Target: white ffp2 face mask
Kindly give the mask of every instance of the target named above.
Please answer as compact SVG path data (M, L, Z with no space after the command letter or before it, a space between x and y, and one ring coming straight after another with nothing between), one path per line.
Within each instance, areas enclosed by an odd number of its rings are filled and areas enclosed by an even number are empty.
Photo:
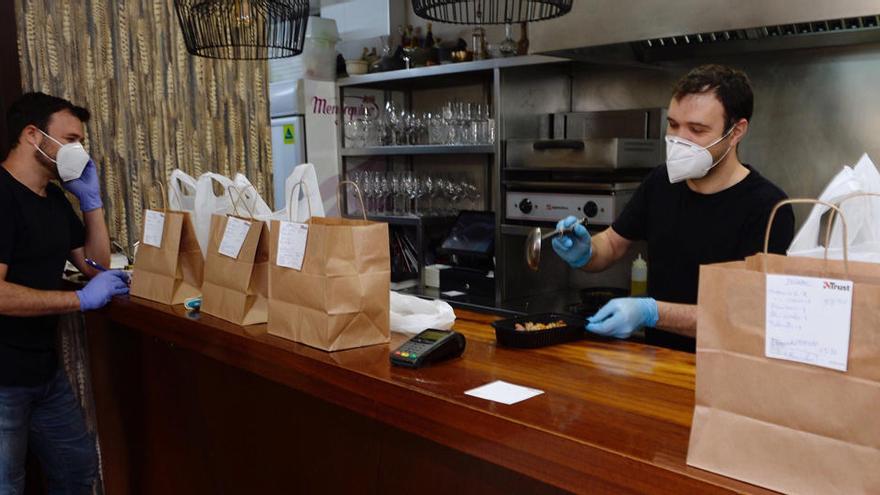
M33 145L41 154L56 164L59 176L63 182L67 182L79 178L91 158L80 142L63 144L56 140L46 133L40 130L42 134L56 143L60 146L55 159L51 158L38 146Z
M676 183L686 180L704 178L710 170L724 159L729 152L731 147L717 160L713 161L712 156L708 149L714 146L726 138L732 132L733 126L729 131L709 145L704 147L683 138L672 136L666 136L666 145L667 157L666 164L670 183Z

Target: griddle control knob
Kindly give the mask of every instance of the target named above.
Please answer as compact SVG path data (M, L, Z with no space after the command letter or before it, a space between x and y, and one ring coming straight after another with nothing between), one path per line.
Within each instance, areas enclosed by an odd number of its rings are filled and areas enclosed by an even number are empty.
M589 218L594 218L598 214L599 210L597 203L593 201L589 201L584 205L583 210L584 214Z

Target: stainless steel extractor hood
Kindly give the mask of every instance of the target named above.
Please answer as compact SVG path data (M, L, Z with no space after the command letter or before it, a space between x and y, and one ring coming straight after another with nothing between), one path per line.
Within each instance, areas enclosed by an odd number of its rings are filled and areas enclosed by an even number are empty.
M601 61L634 61L645 62L726 54L880 42L880 0L840 0L836 1L794 0L676 0L669 2L650 0L580 0L575 3L571 13L558 19L537 23L532 28L531 51L584 60Z

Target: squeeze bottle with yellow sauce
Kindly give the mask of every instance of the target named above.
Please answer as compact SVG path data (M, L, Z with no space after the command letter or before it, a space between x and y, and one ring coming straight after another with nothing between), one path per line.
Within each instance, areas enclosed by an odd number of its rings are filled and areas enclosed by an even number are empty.
M631 271L631 281L630 296L635 297L645 296L647 293L647 262L639 254L637 259L633 261Z

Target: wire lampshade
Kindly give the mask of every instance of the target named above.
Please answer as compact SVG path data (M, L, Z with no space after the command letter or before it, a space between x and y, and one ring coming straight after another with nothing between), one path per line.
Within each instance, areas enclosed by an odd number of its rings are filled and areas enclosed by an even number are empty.
M174 0L175 6L187 49L190 54L211 58L228 59L266 59L288 57L302 53L309 11L309 0Z
M429 20L448 23L460 24L483 25L528 22L544 20L561 16L570 12L574 0L411 0L414 12L420 17Z

